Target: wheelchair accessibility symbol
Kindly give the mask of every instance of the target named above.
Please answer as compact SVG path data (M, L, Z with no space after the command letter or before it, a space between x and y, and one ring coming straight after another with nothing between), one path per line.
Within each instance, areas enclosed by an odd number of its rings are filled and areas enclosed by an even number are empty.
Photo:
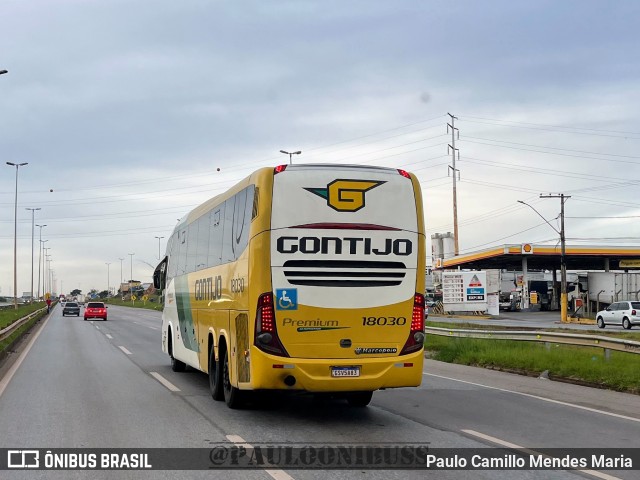
M297 289L276 289L276 310L297 310L298 305L297 296Z

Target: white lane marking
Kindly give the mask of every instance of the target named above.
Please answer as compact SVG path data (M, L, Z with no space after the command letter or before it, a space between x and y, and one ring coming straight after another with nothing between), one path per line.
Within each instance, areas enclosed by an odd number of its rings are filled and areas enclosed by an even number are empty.
M156 372L150 372L151 377L152 376L158 381L171 391L175 392L179 392L181 390L173 384L158 373Z
M100 327L96 325L94 325L96 329L100 330Z
M132 355L132 353L127 349L123 346L119 346L119 347L124 353L128 355Z
M159 328L155 327L147 327L154 330L159 330Z
M30 350L49 320L49 316L47 316L42 324L42 325L35 335L33 336L23 351L4 377L0 379L0 398L4 391L20 366L26 357Z
M575 404L552 399L536 395L486 385L439 375L427 373L422 374L435 377L459 382L472 385L495 390L519 395L544 401L587 411L631 421L638 422L640 423L640 418L637 418L615 413Z
M548 458L552 458L547 455L538 452L501 439L472 430L463 429L462 432L485 440L495 444L509 448L522 450L531 455L542 456ZM612 476L598 471L587 469L575 469L576 471L606 480L622 480L618 477ZM566 469L570 471L574 469Z
M106 337L109 339L113 339L113 336L109 335L111 334L106 334Z
M282 470L265 469L265 472L271 476L275 480L294 480L292 477ZM231 442L239 446L246 448L254 448L249 444L241 437L237 435L226 435L226 438Z

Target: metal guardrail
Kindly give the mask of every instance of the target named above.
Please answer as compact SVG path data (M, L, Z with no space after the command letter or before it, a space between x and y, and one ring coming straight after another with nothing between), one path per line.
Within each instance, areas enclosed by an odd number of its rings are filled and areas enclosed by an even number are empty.
M605 354L608 355L607 350L613 350L631 353L640 354L640 342L636 341L600 336L580 334L564 333L558 333L542 331L504 331L461 329L452 329L437 327L425 327L425 333L435 335L453 337L459 337L483 339L515 340L524 341L532 341L548 343L559 343L580 346L599 347L605 349Z
M41 312L46 311L46 306L44 308L37 310L26 316L14 322L5 328L0 331L0 341L3 340L12 334L12 333Z

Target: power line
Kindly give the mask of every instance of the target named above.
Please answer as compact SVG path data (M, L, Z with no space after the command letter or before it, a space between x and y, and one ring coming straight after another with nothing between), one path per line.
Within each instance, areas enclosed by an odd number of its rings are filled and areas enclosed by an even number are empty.
M486 118L467 115L461 118L462 121L467 121L471 123L485 124L495 126L531 129L536 130L551 131L557 133L564 133L584 135L610 137L617 138L634 139L636 140L640 138L630 137L627 135L640 135L640 133L633 132L615 131L594 129L575 127L563 126L559 126L512 121ZM491 122L504 122L502 123L490 123L471 120L467 120L470 118L477 118L483 120L487 120ZM577 131L557 131L558 128ZM610 135L606 133L617 133L621 135ZM515 124L514 125L502 124L507 122ZM586 132L581 132L578 130L586 130ZM606 132L602 134L596 132ZM590 132L595 132L597 133L588 133Z

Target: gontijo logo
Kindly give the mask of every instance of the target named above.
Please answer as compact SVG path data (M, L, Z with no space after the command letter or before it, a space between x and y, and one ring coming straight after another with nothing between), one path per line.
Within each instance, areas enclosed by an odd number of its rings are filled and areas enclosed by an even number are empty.
M337 211L344 212L355 212L361 209L365 206L365 192L366 192L386 182L382 181L337 179L328 184L326 188L306 188L304 189L318 196L327 200L327 205Z

